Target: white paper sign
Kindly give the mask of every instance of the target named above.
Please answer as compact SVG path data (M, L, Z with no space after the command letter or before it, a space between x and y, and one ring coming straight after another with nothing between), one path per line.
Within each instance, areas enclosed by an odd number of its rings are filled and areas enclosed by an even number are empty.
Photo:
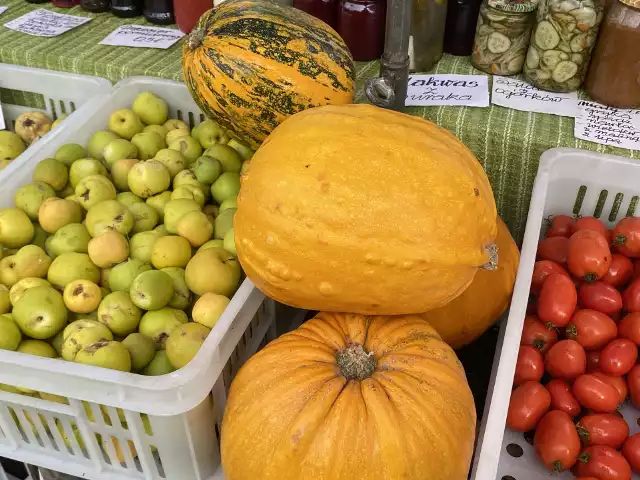
M445 74L441 75L410 75L408 81L408 87L405 106L437 106L441 105L485 107L489 106L488 77L481 75L466 75Z
M585 140L606 145L630 149L640 149L640 110L631 110L619 109L602 105L598 103L580 100L578 104L578 114L576 118L574 132L575 137Z
M58 36L91 20L91 18L74 16L52 12L45 9L40 9L31 12L9 22L4 25L6 28L35 36L52 37Z
M8 8L9 7L4 6L0 6L0 15L5 12Z
M6 126L3 115L2 106L0 102L0 130L5 130L6 128Z
M99 43L103 45L134 47L166 49L170 47L185 35L180 30L164 28L143 26L139 25L124 25L119 27Z
M540 90L524 81L513 78L500 76L494 76L493 81L492 96L491 100L493 104L518 110L558 115L563 116L575 117L577 109L577 104L578 100L576 92L566 93L557 93Z

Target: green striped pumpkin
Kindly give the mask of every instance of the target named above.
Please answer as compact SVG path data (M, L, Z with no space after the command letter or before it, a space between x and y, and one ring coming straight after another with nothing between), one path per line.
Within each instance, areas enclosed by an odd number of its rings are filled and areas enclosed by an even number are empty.
M305 109L322 105L353 103L355 87L355 70L351 54L341 37L327 24L293 7L283 7L267 1L253 0L229 0L204 14L183 48L183 70L184 80L194 99L205 114L251 145L255 149L286 118Z

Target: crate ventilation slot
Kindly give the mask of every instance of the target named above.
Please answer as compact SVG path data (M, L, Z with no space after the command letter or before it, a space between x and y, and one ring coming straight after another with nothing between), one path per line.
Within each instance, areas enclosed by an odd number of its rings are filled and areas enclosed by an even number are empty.
M621 192L616 193L611 206L610 210L604 210L609 196L609 191L604 189L599 192L597 202L594 210L592 214L594 218L600 218L604 216L610 223L621 217L624 210L623 202L625 198L625 194ZM591 215L591 212L581 212L588 188L585 184L578 188L572 212L576 216L582 215L585 216ZM635 195L631 197L625 216L634 216L640 196Z
M580 210L586 193L587 187L583 185L579 187L573 209L573 214L577 216L578 215L580 214Z
M617 193L614 199L614 200L608 219L611 222L615 221L618 215L624 196L625 195L621 193Z
M593 215L596 218L600 218L601 215L608 196L608 191L606 190L602 190L599 195L598 201Z
M636 196L633 196L631 200L627 211L626 216L634 216L635 214L637 204L640 197Z
M515 458L517 458L521 457L524 453L524 452L521 446L517 444L513 443L507 445L506 450L509 455Z

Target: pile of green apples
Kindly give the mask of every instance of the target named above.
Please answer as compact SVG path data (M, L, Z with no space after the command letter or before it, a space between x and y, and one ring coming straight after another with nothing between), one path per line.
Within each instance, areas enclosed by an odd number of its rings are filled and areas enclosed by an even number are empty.
M20 187L14 195L15 207L0 210L0 348L144 375L163 375L183 367L194 357L227 306L243 275L235 254L233 223L241 172L254 152L235 139L210 119L191 129L184 121L168 118L168 104L151 91L137 95L130 109L122 109L111 113L107 130L95 132L86 146L70 143L59 148L54 157L41 160L33 171L32 183Z

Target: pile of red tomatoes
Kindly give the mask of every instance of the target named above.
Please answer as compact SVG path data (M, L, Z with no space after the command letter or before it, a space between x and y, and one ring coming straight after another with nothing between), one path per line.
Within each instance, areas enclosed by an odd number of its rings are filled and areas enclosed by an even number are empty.
M630 480L633 471L640 473L640 433L629 437L630 427L617 409L628 397L636 408L640 408L640 366L637 362L640 343L640 217L625 217L611 230L594 217L575 218L559 215L549 219L549 225L539 245L531 285L531 295L521 339L507 421L508 428L523 432L535 431L533 442L538 457L549 470L556 472L569 470L581 480Z

